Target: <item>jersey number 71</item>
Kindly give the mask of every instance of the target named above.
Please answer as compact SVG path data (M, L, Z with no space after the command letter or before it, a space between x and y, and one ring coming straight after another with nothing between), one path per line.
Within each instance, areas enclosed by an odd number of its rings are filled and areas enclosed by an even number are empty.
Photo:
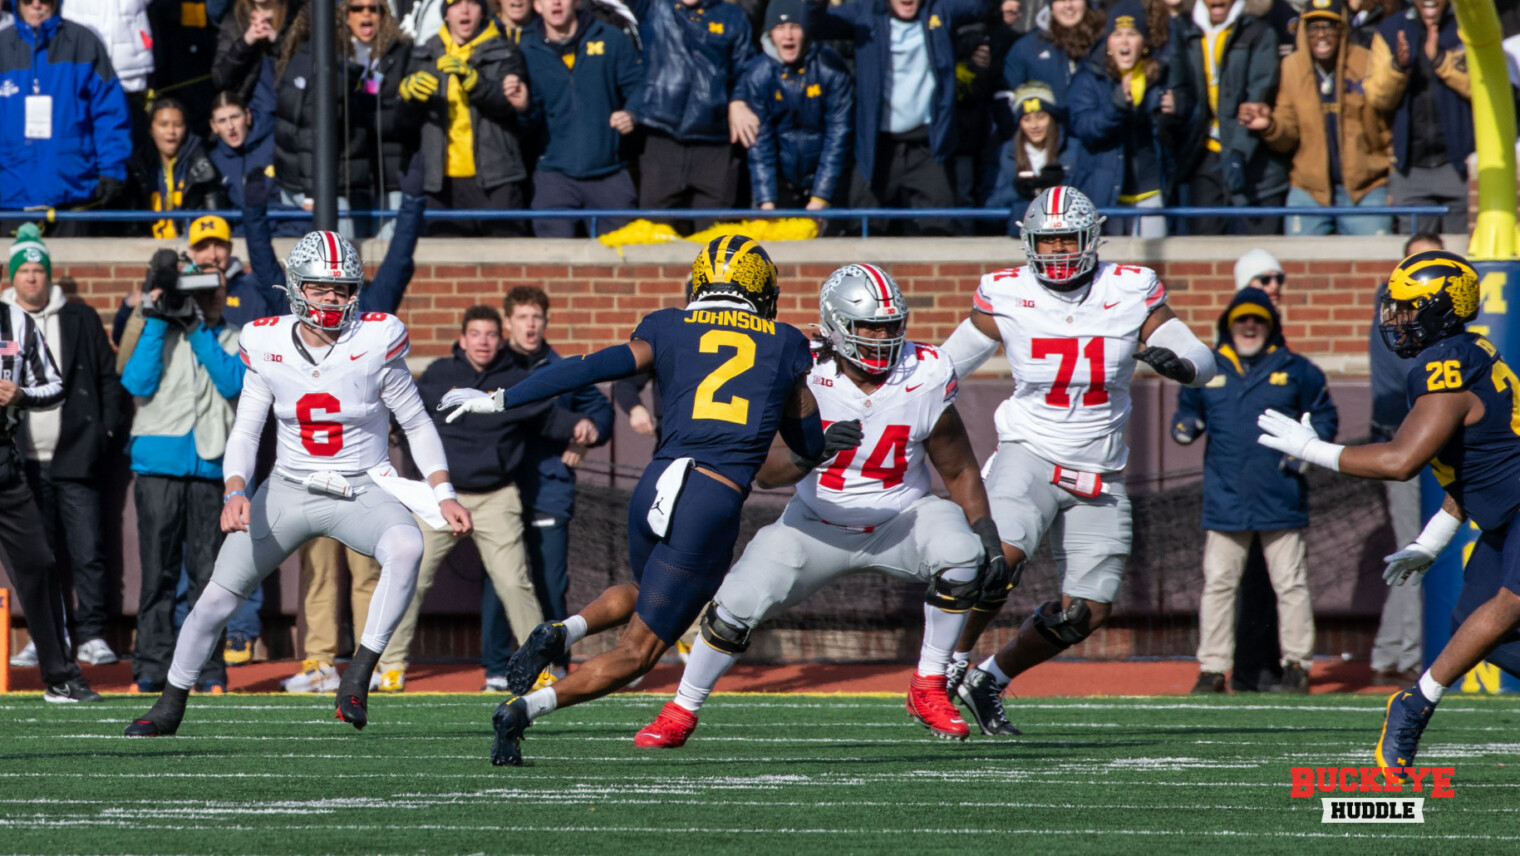
M1068 389L1075 373L1079 350L1088 363L1088 389L1082 394L1081 406L1096 406L1108 403L1109 397L1105 384L1106 376L1104 353L1106 340L1102 337L1093 337L1083 346L1079 338L1035 338L1031 340L1031 356L1038 361L1057 355L1060 359L1056 377L1046 395L1046 403L1054 407L1067 408L1072 405Z

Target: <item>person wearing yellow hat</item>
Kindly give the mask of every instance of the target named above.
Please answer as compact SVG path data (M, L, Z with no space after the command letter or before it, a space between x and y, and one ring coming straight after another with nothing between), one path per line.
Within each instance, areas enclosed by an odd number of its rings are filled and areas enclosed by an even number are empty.
M1202 526L1205 530L1198 658L1201 672L1194 693L1224 693L1226 672L1235 654L1235 610L1237 594L1254 541L1259 538L1276 595L1285 692L1307 692L1314 637L1313 617L1307 581L1305 530L1308 524L1307 488L1301 474L1305 463L1257 444L1257 418L1270 409L1286 413L1296 420L1305 414L1320 438L1334 437L1339 419L1321 370L1288 348L1275 307L1264 290L1248 286L1239 291L1218 321L1217 374L1204 388L1181 388L1170 431L1174 441L1186 446L1205 433Z

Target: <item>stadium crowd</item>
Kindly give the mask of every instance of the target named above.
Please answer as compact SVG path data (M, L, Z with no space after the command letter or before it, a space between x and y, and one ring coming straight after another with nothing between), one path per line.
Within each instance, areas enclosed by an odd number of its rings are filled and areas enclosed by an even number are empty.
M468 209L986 207L1011 211L1008 229L1038 190L1061 182L1081 189L1099 205L1291 206L1307 210L1289 218L1114 218L1108 230L1146 236L1185 233L1379 234L1394 230L1383 205L1450 204L1441 222L1401 223L1400 231L1462 232L1466 221L1467 158L1474 151L1468 70L1448 0L1057 0L1047 4L1010 0L669 0L339 0L334 93L315 93L310 13L305 0L7 0L0 41L0 204L6 209L132 209L165 212L164 219L133 226L67 221L50 224L49 237L131 230L172 239L188 226L174 210L238 207L249 175L262 175L278 208L311 208L316 114L331 109L338 115L340 209L396 208L414 165L429 206ZM524 235L527 220L467 220L431 222L435 235ZM891 227L923 233L972 233L994 222L925 219ZM540 237L573 237L575 221L537 220L530 227ZM1520 3L1500 2L1506 36L1520 35ZM1367 215L1327 218L1311 210L1331 205L1369 208ZM372 235L380 225L344 222L345 235Z

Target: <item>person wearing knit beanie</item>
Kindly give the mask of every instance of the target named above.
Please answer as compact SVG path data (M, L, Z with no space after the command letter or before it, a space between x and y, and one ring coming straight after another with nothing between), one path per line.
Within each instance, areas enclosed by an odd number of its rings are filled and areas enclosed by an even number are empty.
M1234 275L1237 291L1252 285L1266 292L1275 307L1280 303L1281 290L1286 280L1282 266L1274 256L1262 249L1252 249L1241 256L1234 266Z
M28 223L21 226L17 233L16 241L12 244L9 255L8 278L14 280L18 269L24 264L30 262L40 263L46 271L49 281L51 280L51 261L46 245L42 242L40 230L35 224Z

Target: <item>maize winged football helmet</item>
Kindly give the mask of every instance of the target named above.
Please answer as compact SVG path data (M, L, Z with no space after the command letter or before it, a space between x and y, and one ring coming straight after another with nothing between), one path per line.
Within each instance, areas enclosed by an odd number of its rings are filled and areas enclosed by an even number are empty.
M1387 289L1382 301L1380 331L1387 346L1402 358L1414 357L1435 341L1463 332L1466 324L1478 316L1480 289L1478 272L1461 256L1445 250L1432 250L1414 254L1400 262L1390 276Z
M836 270L823 285L820 292L820 322L830 349L837 355L873 375L884 374L896 366L906 341L906 326L909 310L895 281L877 266L866 264L850 264ZM881 338L858 335L857 324L889 324L887 337Z
M353 317L357 310L359 288L363 286L363 267L358 251L347 239L332 231L316 231L306 234L294 247L288 259L286 269L287 285L285 289L292 313L304 323L319 329L334 330L344 327ZM305 283L353 285L352 299L345 303L319 304L308 301L303 292Z
M712 298L724 298L740 301L751 307L756 314L768 319L775 319L779 294L777 269L764 248L754 239L738 234L730 234L713 239L694 260L688 296L691 301Z
M1065 185L1045 189L1031 202L1019 224L1022 231L1022 243L1028 264L1041 284L1054 291L1072 291L1086 284L1086 278L1097 266L1102 223L1106 218L1100 216L1089 198L1077 189ZM1037 238L1052 235L1074 235L1078 242L1077 251L1070 253L1041 253L1037 251Z

